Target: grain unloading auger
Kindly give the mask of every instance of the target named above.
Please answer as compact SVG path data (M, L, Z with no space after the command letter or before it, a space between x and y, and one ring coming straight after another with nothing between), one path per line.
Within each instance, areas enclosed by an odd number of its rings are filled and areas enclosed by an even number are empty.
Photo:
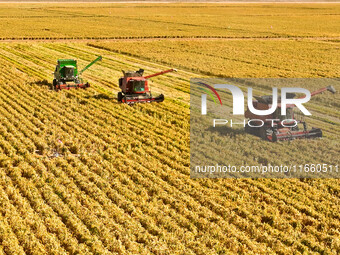
M95 63L98 61L102 60L102 59L101 55L93 61L80 71L78 72L77 64L77 60L71 59L60 59L58 60L56 68L54 72L53 88L57 91L64 89L78 88L82 88L84 89L90 87L90 86L88 82L84 83L82 77L81 79L81 74Z
M286 110L286 115L281 115L281 103L279 98L278 106L275 112L268 116L262 116L256 115L249 111L249 108L245 113L245 117L249 119L253 119L252 125L259 126L263 123L259 120L262 120L264 124L262 127L251 127L247 124L245 128L245 132L254 135L258 136L265 140L268 140L274 142L281 140L306 139L313 138L322 137L322 130L319 128L313 128L308 131L306 122L301 120L297 120L295 117L293 109L294 109L295 105L287 105ZM256 101L253 101L253 105L255 109L262 110L268 110L272 102L272 96L263 96L259 97L255 97ZM325 91L329 91L335 93L336 91L333 86L329 86L318 90L311 93L311 97L321 93ZM297 124L302 124L303 129L299 129L298 125L294 126L295 120ZM296 96L293 92L289 96L289 98L293 98ZM291 122L285 122L283 127L282 122L284 120L291 120ZM291 125L295 127L286 127ZM272 121L273 118L276 121ZM299 97L304 98L305 96Z
M156 97L152 97L151 91L148 83L148 79L157 76L165 74L171 72L176 71L176 69L170 69L146 76L143 76L144 71L145 70L141 69L137 71L126 71L128 72L123 71L124 76L119 79L119 86L122 92L118 92L118 102L126 103L131 104L142 102L160 102L164 101L164 95L162 94Z

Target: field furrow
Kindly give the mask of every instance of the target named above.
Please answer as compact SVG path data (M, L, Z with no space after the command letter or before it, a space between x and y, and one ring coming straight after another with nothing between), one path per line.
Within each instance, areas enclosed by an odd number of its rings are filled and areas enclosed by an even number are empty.
M336 82L340 73L339 36L339 4L267 4L149 3L77 3L28 3L18 4L3 3L0 7L0 63L2 70L0 77L0 254L223 254L340 254L340 191L338 179L268 179L264 178L230 179L190 178L191 146L197 146L196 152L204 154L206 159L229 165L268 165L339 164L340 94L323 93L312 98L306 105L313 115L304 117L309 127L321 127L323 139L291 141L271 143L246 133L241 125L202 129L191 116L195 111L189 100L203 92L189 85L192 78L212 78L211 85L223 78L238 79L240 89L245 93L250 83L255 95L270 95L273 87L282 88L280 80L264 80L252 84L245 78L331 78L328 83ZM171 68L178 71L151 78L149 82L153 96L164 94L165 100L161 103L126 105L117 102L118 80L124 71L141 69L148 75ZM103 59L84 72L81 78L90 83L90 88L56 91L51 89L54 70L58 59L77 59L79 71L100 55ZM221 92L226 118L232 118L233 97L229 90ZM190 131L203 133L201 138L190 140ZM307 89L314 91L321 87L316 79ZM213 141L214 146L204 148L205 140ZM243 121L244 115L234 116L233 121ZM229 162L219 162L227 156ZM340 92L340 87L335 83L335 89Z

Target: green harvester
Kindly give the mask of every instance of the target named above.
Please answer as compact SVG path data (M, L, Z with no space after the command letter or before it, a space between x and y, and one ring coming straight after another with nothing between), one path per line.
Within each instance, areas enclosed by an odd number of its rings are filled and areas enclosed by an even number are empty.
M82 88L84 89L89 87L90 86L88 82L84 83L82 78L81 77L82 73L98 61L102 60L102 56L100 56L90 63L84 68L79 72L78 71L77 64L77 60L71 59L60 59L57 61L57 65L55 70L54 73L53 88L57 91L64 89L78 88Z

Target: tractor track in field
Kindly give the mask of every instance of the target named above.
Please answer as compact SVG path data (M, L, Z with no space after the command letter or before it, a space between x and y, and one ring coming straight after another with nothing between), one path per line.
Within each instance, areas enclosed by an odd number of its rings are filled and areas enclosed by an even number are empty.
M44 37L36 38L0 38L0 42L70 42L68 41L77 42L100 41L125 41L129 42L140 41L186 41L199 41L222 40L232 41L235 40L271 40L275 41L288 40L314 40L325 41L340 40L340 37L319 37L297 36L275 36L271 37L269 36L247 37L236 37L214 36L148 36L146 37L84 37L72 37L56 38Z

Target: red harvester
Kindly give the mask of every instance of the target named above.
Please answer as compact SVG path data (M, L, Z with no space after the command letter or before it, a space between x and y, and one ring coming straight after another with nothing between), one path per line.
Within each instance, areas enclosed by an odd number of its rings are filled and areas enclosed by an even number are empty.
M122 91L118 93L118 102L126 103L131 104L142 102L160 102L164 101L164 95L162 94L156 97L152 97L151 91L148 85L148 79L156 76L171 72L176 71L176 69L171 69L163 71L147 76L143 76L144 71L145 70L141 69L137 71L126 71L128 72L123 71L124 77L119 78L119 86Z
M278 106L276 110L273 114L265 116L259 116L254 114L247 109L245 113L245 117L249 119L254 119L262 120L265 124L261 127L251 127L247 124L245 128L245 132L258 136L265 140L268 140L274 142L281 140L305 139L318 137L322 137L322 130L319 128L312 128L311 130L307 130L307 125L305 121L296 119L294 113L293 109L296 105L287 105L286 113L285 117L281 115L281 106L279 98ZM259 97L255 96L253 97L257 100L253 101L254 108L261 110L265 110L269 109L272 102L272 96L263 96ZM303 129L301 131L298 126L292 127L283 127L281 121L283 120L296 120L297 123L303 125ZM333 93L337 92L336 91L333 86L329 86L318 90L311 93L311 96L314 96L328 90ZM254 126L259 126L263 123L259 121L253 121L252 124ZM286 126L294 124L294 122L284 122ZM294 98L296 95L293 93L287 96L290 98ZM268 121L268 119L277 119L280 121L272 121ZM299 98L304 98L304 96Z

